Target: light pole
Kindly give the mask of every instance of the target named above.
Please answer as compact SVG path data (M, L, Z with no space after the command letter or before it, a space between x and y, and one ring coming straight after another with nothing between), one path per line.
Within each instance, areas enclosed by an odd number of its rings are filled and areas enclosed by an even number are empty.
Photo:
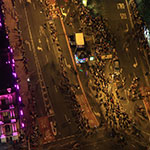
M83 5L86 6L87 6L87 0L82 0Z

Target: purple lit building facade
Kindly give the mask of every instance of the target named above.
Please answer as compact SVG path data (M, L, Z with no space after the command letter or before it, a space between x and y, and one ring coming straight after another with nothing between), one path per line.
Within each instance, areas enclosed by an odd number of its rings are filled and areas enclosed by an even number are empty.
M0 139L2 143L5 143L9 141L15 141L19 139L20 132L22 127L24 127L24 123L22 122L23 118L22 101L20 96L19 95L19 86L17 82L17 76L15 70L15 61L13 58L13 50L9 45L9 41L8 36L5 29L4 22L4 17L2 13L2 8L0 5Z

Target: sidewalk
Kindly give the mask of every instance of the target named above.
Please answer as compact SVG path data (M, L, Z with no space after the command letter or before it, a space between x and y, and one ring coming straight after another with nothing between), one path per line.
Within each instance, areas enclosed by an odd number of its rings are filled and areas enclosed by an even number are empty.
M31 117L29 113L31 110L32 112L32 107L29 102L29 101L32 98L31 93L29 90L30 86L31 86L29 82L27 82L28 76L27 64L25 54L25 50L22 43L23 43L22 37L21 36L21 32L19 29L19 21L17 13L13 5L11 0L5 0L4 3L4 7L5 21L6 31L8 32L10 45L13 50L14 54L15 65L16 67L16 72L18 77L18 81L20 89L20 95L25 106L23 109L24 115L24 120L25 126L23 135L26 134L25 137L30 134L29 133L27 130L32 130L28 128L30 122L30 126L31 124ZM25 145L28 143L24 143Z
M30 94L28 90L28 86L27 81L28 76L25 72L24 65L23 61L19 60L23 58L22 54L24 51L24 49L22 43L21 35L19 33L19 28L18 30L19 23L18 16L15 10L14 9L12 4L10 0L6 0L4 1L5 11L5 21L8 32L9 37L10 45L12 48L14 52L14 56L16 68L16 72L18 76L19 83L20 89L20 94L24 104L25 104L26 107L28 104L28 98L30 98ZM28 113L24 108L25 115L25 117Z

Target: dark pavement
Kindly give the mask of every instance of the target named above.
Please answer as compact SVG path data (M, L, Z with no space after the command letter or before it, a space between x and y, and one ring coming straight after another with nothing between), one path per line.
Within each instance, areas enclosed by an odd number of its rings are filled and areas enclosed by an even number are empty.
M74 137L67 140L66 139L71 136L75 134L76 127L75 123L68 105L66 105L66 100L63 95L60 91L58 87L60 82L61 77L59 72L60 68L59 69L58 59L59 53L56 49L56 45L52 42L52 38L49 31L49 25L45 14L40 11L44 9L38 1L33 1L32 4L24 5L22 0L16 1L16 7L19 14L20 24L22 32L22 36L24 41L24 45L26 49L26 53L28 58L30 78L36 92L37 108L39 118L46 115L45 108L42 96L40 84L41 82L38 75L36 66L37 68L35 57L36 55L39 62L45 85L45 87L48 92L48 98L54 109L55 115L51 118L54 118L57 122L58 136L57 134L56 139L62 139L62 145L58 146L59 140L54 143L54 150L56 145L60 148L65 149L63 143L70 142L74 141ZM143 63L144 58L139 51L137 53L137 45L136 41L132 37L133 31L131 27L129 16L127 10L126 4L124 1L105 0L100 3L102 7L101 8L100 12L108 21L108 26L116 38L116 48L123 71L123 77L127 77L126 87L128 87L133 77L136 75L141 78L141 85L149 85L149 79L144 75L148 68L146 63ZM103 129L98 132L97 137L81 138L82 144L81 149L109 149L118 149L123 148L114 144L116 141L106 136L101 136L106 134L105 130ZM64 57L66 58L66 62L72 66L73 66L69 53L65 38L59 18L55 18L54 21L56 25L57 31L58 40L62 49ZM88 79L84 73L80 72L80 76L90 104L91 104L93 111L101 113L95 101L89 93L89 88L87 87ZM73 25L71 27L65 24L70 20L69 14L64 20L66 29L68 35L72 34L78 31L80 26L80 22L77 15L75 19L74 18ZM130 112L133 116L134 107L135 103L142 104L142 101L131 102L133 101L126 101L121 103L130 115ZM124 149L138 150L137 147L141 150L143 149L137 146L137 142L133 140ZM71 82L76 85L77 79L70 69L69 70L66 65L67 72L72 79ZM125 9L117 9L117 4L120 2L124 2ZM73 9L74 5L70 4L66 8L70 13ZM127 19L120 19L120 13L127 13L122 15L123 18L127 16ZM133 65L137 59L138 66L134 69ZM71 124L66 123L66 117L71 120ZM129 49L127 52L125 49L125 45L129 45ZM59 6L64 5L63 1L59 1ZM45 149L50 149L52 145L47 145ZM48 24L47 25L47 29L43 27L44 23ZM146 123L144 131L146 131L148 126ZM25 9L28 19L28 21L25 14ZM82 93L79 89L78 94ZM29 26L27 24L29 20ZM126 32L127 28L129 31Z
M76 127L73 119L72 118L71 113L66 104L62 93L59 91L58 86L60 82L60 75L59 71L58 58L59 54L56 50L56 46L52 41L49 29L49 25L47 21L47 19L44 13L40 13L43 7L38 1L35 1L31 4L24 5L22 0L20 4L19 0L16 4L17 10L19 14L23 39L25 43L25 46L28 59L30 77L31 79L31 83L35 86L34 88L36 92L37 109L39 117L43 116L47 115L46 114L43 101L41 94L40 79L38 79L37 70L35 63L34 52L35 48L36 52L40 65L41 71L42 72L46 88L47 88L49 100L52 105L54 109L55 114L57 114L52 117L56 120L57 124L58 134L56 138L60 138L70 136L74 134L76 129ZM58 19L55 19L56 24L58 25L57 29L59 34L58 34L60 42L60 45L62 45L62 49L66 50L67 49L66 42L62 34L63 34L61 27L59 26L60 22ZM25 9L28 17L29 25L28 27L27 25L27 21L25 17L25 13L24 11ZM65 123L67 122L66 117L71 120L71 124ZM44 30L43 26L45 22L47 24L47 28L45 29ZM30 33L29 34L31 28L32 39ZM67 124L64 128L63 124ZM67 59L68 58L70 58L68 53Z

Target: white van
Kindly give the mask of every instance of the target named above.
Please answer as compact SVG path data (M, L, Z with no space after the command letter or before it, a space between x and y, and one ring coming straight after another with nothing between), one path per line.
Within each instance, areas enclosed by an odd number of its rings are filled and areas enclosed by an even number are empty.
M75 40L77 48L84 48L85 42L84 41L84 37L83 33L75 33Z

